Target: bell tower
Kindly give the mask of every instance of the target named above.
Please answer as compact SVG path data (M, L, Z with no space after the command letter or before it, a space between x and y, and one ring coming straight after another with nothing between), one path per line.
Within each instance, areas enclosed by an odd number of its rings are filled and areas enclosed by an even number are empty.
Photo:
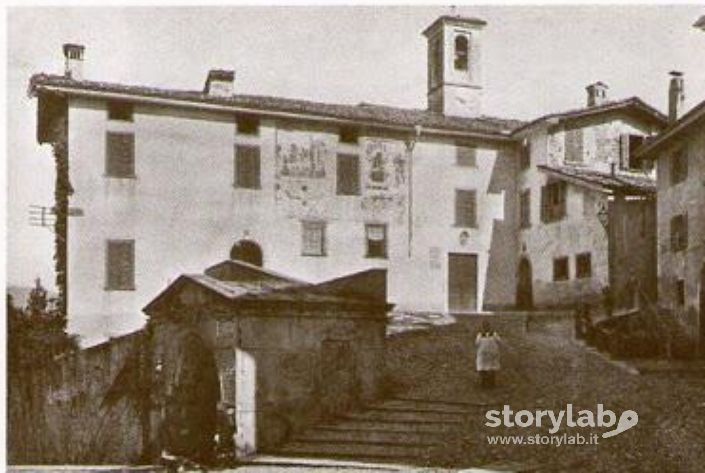
M428 110L446 115L468 117L478 117L481 113L482 83L481 64L481 34L486 22L480 19L450 15L440 17L422 32L428 43Z

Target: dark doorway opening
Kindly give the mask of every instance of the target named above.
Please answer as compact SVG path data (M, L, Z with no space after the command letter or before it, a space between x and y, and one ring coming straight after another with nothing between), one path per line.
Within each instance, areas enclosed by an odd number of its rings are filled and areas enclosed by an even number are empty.
M263 257L261 248L257 243L251 240L239 240L232 248L230 254L230 259L242 261L262 268L263 262Z
M477 255L473 254L448 254L448 301L449 311L454 312L473 312L477 311L477 282L478 276Z
M528 259L524 257L520 261L518 269L517 281L516 304L517 308L521 310L530 310L534 308L533 303L532 271L531 265Z
M175 372L173 388L166 400L164 417L162 427L162 438L163 448L171 454L185 457L197 461L208 463L214 458L214 436L217 430L217 405L220 398L220 383L214 355L198 335L188 334L181 341Z

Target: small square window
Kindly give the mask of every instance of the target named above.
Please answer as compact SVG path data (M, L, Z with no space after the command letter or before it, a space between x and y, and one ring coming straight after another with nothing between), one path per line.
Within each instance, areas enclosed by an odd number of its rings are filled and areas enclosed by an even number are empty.
M133 104L128 102L112 101L108 103L108 120L129 121L133 121Z
M302 222L302 256L325 256L326 252L325 235L325 222Z
M367 247L366 257L371 258L387 258L387 226L383 224L366 224L365 228Z
M236 119L237 127L237 133L245 135L255 135L259 134L260 121L257 116L249 115L238 115Z
M357 144L359 139L359 131L356 127L344 126L339 129L339 141L342 143Z
M591 253L584 253L576 255L576 278L589 278L592 276L591 265Z
M563 281L569 279L569 261L568 257L561 257L553 259L553 281Z
M456 165L464 167L477 167L477 162L476 157L477 151L476 147L459 145L456 148Z

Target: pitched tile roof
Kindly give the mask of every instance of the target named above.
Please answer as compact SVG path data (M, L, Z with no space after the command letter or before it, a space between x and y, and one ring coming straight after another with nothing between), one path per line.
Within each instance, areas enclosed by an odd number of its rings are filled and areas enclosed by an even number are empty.
M579 185L582 184L593 186L609 192L615 192L625 194L648 195L656 192L656 181L648 176L631 173L618 172L613 175L609 173L598 171L593 169L574 166L566 166L538 165L538 169L560 179L564 179Z
M642 146L637 149L637 155L649 158L654 157L654 154L673 139L679 137L682 133L686 132L698 124L703 127L705 120L705 100L703 100L679 119L671 124L657 136L646 141Z
M640 113L652 120L662 125L667 123L667 116L637 97L631 97L621 100L608 102L601 105L570 110L562 112L548 114L533 120L515 129L513 133L515 135L531 127L536 124L549 120L556 120L560 122L567 121L600 114L618 111L626 111Z
M141 98L161 98L193 104L207 104L231 107L235 110L248 109L254 112L281 112L308 115L313 117L330 118L370 125L412 127L419 125L426 128L473 134L502 137L508 137L514 129L524 125L523 121L485 116L474 118L450 116L419 109L410 109L362 103L357 105L334 104L278 97L239 94L228 97L209 96L200 91L177 90L103 82L81 80L81 82L61 75L37 74L30 79L29 92L35 94L54 89L66 94L85 92L126 95L137 101Z

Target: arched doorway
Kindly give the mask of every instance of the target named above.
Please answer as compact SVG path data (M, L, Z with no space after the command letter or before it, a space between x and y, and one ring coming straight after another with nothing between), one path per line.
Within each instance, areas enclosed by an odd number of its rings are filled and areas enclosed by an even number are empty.
M182 338L176 363L171 393L166 400L162 429L163 435L162 440L163 446L169 453L204 462L211 460L214 452L214 437L217 427L217 404L220 399L220 386L216 362L212 352L198 335L191 333Z
M529 260L524 256L519 263L517 278L517 282L516 305L518 309L525 310L529 310L533 309L533 298L532 275L532 269Z
M253 265L261 267L263 263L263 257L261 248L257 243L251 240L239 240L232 248L230 254L230 259L242 261Z

